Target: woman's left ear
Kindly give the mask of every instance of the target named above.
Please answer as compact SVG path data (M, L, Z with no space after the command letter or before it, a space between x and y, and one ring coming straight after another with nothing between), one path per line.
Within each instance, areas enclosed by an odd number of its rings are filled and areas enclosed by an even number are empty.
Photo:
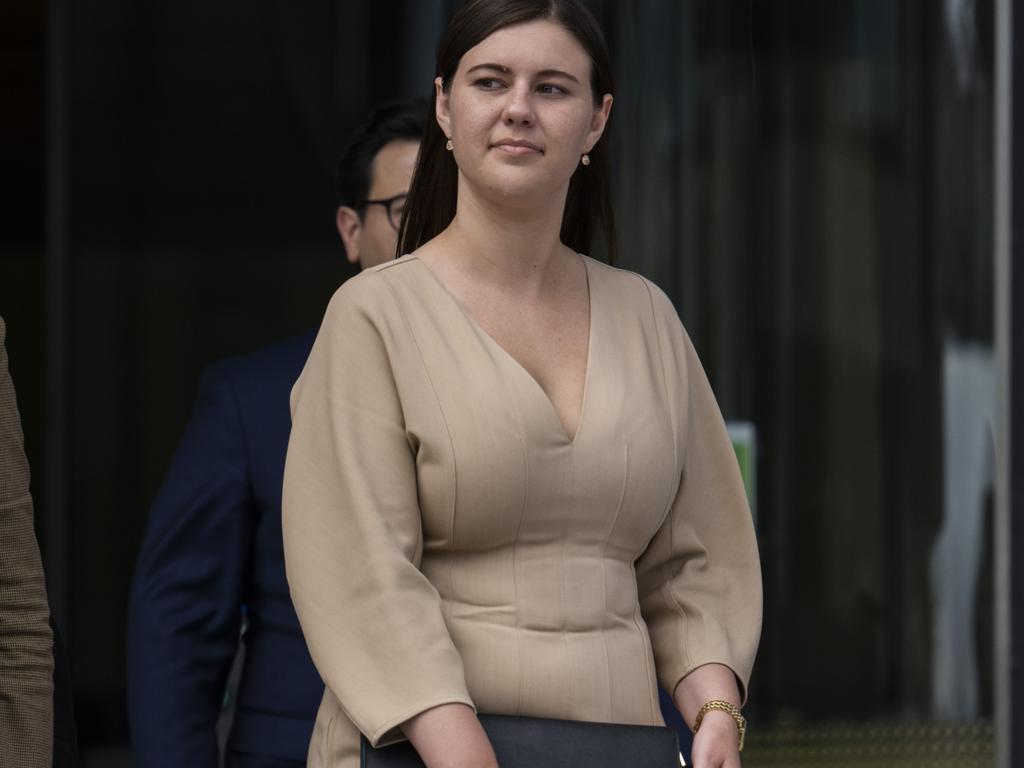
M585 152L589 153L593 148L601 137L604 131L608 121L614 97L610 94L605 94L599 107L594 111L590 127L585 144Z

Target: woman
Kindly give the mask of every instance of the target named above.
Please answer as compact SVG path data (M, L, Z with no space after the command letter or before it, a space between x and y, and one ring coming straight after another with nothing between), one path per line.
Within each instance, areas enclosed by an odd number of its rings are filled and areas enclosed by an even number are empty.
M326 688L310 750L309 765L351 768L358 764L358 730L376 746L407 736L429 767L497 765L475 711L621 723L660 724L657 684L667 688L689 724L704 710L692 752L696 768L738 767L738 720L714 700L741 705L760 630L761 588L755 539L734 455L701 365L668 299L647 280L583 257L599 218L611 232L601 140L613 102L607 51L595 22L576 0L471 0L455 16L440 47L435 97L436 123L425 136L408 206L402 246L411 254L352 278L336 293L292 399L293 427L285 475L283 524L288 577L298 616Z

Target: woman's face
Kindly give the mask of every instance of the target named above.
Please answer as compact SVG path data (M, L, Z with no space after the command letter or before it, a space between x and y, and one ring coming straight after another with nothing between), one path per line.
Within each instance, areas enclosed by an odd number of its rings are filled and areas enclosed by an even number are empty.
M538 20L501 29L465 53L446 92L437 78L437 119L444 133L451 139L460 173L460 186L465 181L487 196L522 202L551 202L553 195L564 192L583 154L590 151L602 134L611 107L612 95L607 95L595 106L590 86L591 62L584 49L564 27L549 20Z

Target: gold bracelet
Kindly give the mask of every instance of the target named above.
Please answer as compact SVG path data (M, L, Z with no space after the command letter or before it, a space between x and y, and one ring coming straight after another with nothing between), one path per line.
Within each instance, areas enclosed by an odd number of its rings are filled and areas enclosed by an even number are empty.
M739 735L738 752L743 750L746 727L746 720L737 707L727 701L721 700L712 700L705 703L699 710L694 723L693 732L696 734L702 722L704 717L709 711L716 710L722 711L730 715L735 721L737 725Z

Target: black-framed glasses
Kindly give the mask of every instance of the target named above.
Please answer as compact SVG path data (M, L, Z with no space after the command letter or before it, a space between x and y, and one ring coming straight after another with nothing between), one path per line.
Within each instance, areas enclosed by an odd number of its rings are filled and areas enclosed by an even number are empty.
M385 207L389 223L397 233L399 230L402 216L404 211L408 193L404 192L388 198L382 199L368 199L363 202L363 206L374 205L381 205Z

